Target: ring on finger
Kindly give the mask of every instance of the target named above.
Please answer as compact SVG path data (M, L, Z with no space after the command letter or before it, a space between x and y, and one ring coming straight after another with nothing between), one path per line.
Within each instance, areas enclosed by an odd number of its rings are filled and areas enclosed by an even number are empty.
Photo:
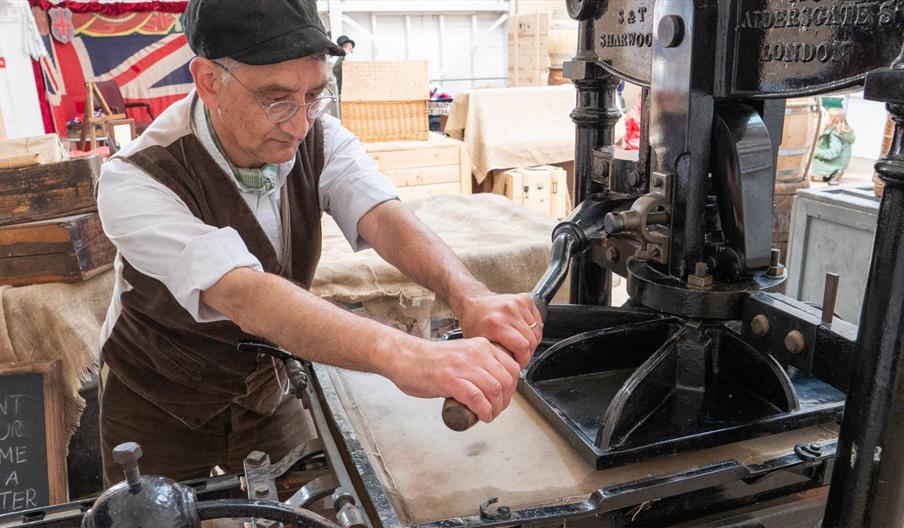
M538 325L539 324L535 321L528 326L529 329L533 329L537 327Z

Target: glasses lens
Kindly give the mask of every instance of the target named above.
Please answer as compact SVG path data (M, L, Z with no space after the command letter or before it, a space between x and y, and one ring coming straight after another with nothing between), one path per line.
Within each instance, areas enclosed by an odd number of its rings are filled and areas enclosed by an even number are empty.
M328 109L333 101L333 97L326 96L318 99L309 104L307 111L307 116L310 120L314 120L322 116Z
M271 122L278 123L285 121L293 117L299 110L300 106L297 102L291 101L281 101L269 105L267 109L267 116Z

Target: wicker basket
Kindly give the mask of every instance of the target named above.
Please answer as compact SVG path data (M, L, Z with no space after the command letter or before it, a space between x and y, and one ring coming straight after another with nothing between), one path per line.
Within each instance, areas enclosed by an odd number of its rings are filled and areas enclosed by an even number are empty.
M363 142L372 142L402 140L428 140L429 126L427 108L428 100L417 100L415 101L371 101L341 102L341 108L344 125Z

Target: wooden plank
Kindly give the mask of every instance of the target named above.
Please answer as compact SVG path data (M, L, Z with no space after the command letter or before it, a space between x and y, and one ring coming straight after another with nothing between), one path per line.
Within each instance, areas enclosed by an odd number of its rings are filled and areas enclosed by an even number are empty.
M0 364L0 512L9 512L68 502L68 488L64 441L63 390L60 360L49 361Z
M63 253L80 249L85 245L96 238L104 235L98 213L85 213L61 218L0 227L0 258L15 256L27 256L43 254Z
M21 285L51 282L67 282L84 280L111 267L117 250L103 233L97 212L60 219L0 228L0 284Z
M446 165L427 167L417 167L380 171L397 187L455 182L460 182L460 167L457 163L456 165Z
M468 195L473 194L473 183L471 157L468 149L462 141L456 141L459 145L459 162L461 193L464 195Z
M440 146L425 146L425 148L402 150L369 152L370 156L374 160L381 172L422 167L432 167L446 165L458 165L460 161L460 148L454 145Z
M435 196L444 195L460 195L460 182L454 182L452 183L445 183L404 187L398 189L400 197L403 201L419 199Z
M7 170L0 170L0 225L16 224L59 217L97 210L94 194L94 185L99 175L101 160L98 156L83 158L19 169Z

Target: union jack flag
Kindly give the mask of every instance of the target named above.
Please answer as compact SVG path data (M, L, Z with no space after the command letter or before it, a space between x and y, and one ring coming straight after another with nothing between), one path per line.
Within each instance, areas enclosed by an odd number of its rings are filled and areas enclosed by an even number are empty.
M85 103L85 82L115 80L127 102L147 102L156 116L174 102L184 97L192 89L192 80L187 64L193 56L184 34L177 13L143 12L109 15L94 13L72 13L74 36L70 42L64 44L51 37L45 11L35 8L36 21L50 56L40 61L45 80L45 88L57 132L64 135L66 122L83 115ZM139 120L151 120L140 107L131 116Z

